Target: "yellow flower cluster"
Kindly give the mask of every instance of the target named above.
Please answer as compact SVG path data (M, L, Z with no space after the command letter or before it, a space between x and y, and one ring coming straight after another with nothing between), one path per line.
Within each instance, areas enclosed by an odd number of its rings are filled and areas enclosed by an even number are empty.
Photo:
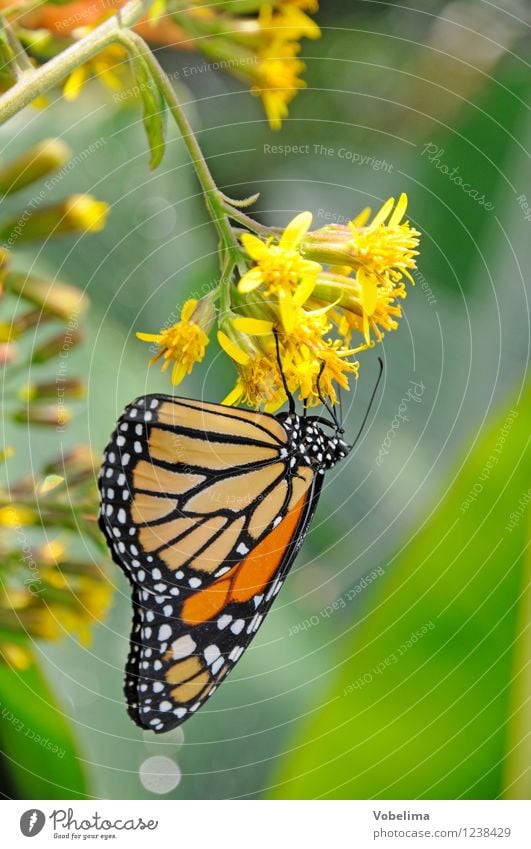
M304 72L306 66L298 57L301 38L318 39L321 34L320 28L304 11L317 11L318 3L302 1L298 2L282 2L275 4L264 4L260 9L258 20L260 31L260 41L257 51L258 65L251 90L261 98L270 125L273 130L279 130L283 119L287 116L289 104L305 84L300 75Z
M56 641L68 633L76 634L84 646L90 643L92 625L105 617L110 607L112 588L100 568L93 563L70 560L64 545L58 538L35 547L31 545L28 527L22 520L27 517L19 509L9 507L11 517L7 517L6 510L0 517L0 524L4 525L3 543L0 547L3 563L3 578L0 593L0 659L19 669L27 668L32 662L32 641L40 639ZM13 540L19 547L7 545L6 528L11 529Z
M365 210L345 226L332 226L311 232L312 215L308 211L297 215L279 235L262 238L246 232L240 238L248 268L241 276L232 294L232 307L221 315L218 336L220 346L236 365L238 372L236 385L225 400L226 404L242 403L273 412L286 401L286 389L308 406L315 406L327 398L333 405L338 399L338 388L349 390L349 377L357 377L359 364L354 355L382 339L385 331L396 329L401 315L400 301L406 296L405 279L414 282L410 272L415 268L420 233L404 218L407 206L407 197L402 194L397 203L390 198L371 221L371 210ZM142 340L154 342L161 348L153 361L164 355L166 368L171 359L175 360L172 375L173 383L179 382L203 358L213 320L212 293L207 296L210 312L197 301L186 302L179 323L159 334L137 334ZM358 337L353 346L352 337L356 332Z
M99 545L96 526L97 494L94 477L97 460L86 447L78 447L46 462L39 481L27 472L14 481L12 472L7 477L10 486L0 484L0 659L22 670L33 662L32 640L55 639L70 631L87 643L91 623L103 617L109 608L112 588L98 564L73 560L67 553L67 540L75 534L77 544L81 535ZM18 257L11 268L11 250L40 239L102 230L108 213L108 205L91 196L77 194L51 204L38 204L33 211L17 212L6 204L0 216L0 296L4 314L0 326L0 352L6 389L3 399L3 421L24 424L26 443L29 428L48 427L62 432L72 415L70 404L84 397L84 382L63 368L64 356L82 341L81 320L89 302L84 294L72 285L27 273ZM11 197L42 179L50 177L71 159L71 150L58 139L46 139L0 167L0 193ZM0 463L9 462L16 448L4 444L0 448ZM21 369L33 378L23 382Z
M306 66L299 56L301 38L316 39L321 35L320 28L308 14L318 11L317 0L275 0L245 4L245 10L240 12L237 4L215 4L191 3L185 11L169 8L164 0L156 0L148 15L149 23L144 35L174 46L180 42L179 33L194 39L196 46L212 60L222 63L223 68L249 85L253 94L260 97L271 128L277 131L288 112L288 106L305 83L301 78ZM63 91L66 100L75 100L89 78L97 78L113 92L131 87L132 78L126 51L119 45L110 45L71 73L66 80ZM112 14L114 10L98 17L89 25L72 30L70 36L73 42L80 40Z

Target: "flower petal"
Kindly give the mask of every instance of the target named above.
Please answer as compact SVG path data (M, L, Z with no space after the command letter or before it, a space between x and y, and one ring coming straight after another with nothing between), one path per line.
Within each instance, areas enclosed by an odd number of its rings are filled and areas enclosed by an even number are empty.
M256 261L258 261L267 255L267 247L265 243L255 235L249 233L245 233L241 237L242 244L249 256Z
M181 383L184 378L186 374L186 367L184 363L180 361L175 361L172 368L171 377L171 381L172 385L177 385Z
M241 386L239 381L237 381L236 385L229 393L222 402L223 405L232 406L236 404L240 401L242 394Z
M279 293L279 302L280 314L283 327L286 333L289 334L293 331L296 323L296 318L297 312L293 302L293 299L284 293Z
M233 325L235 329L241 332L256 336L267 335L271 334L273 331L274 323L270 321L243 316L238 316L233 321Z
M307 211L299 214L287 225L279 241L279 246L285 250L293 250L297 248L309 229L311 225L313 217L311 212Z
M88 77L88 71L86 65L81 65L70 74L63 88L63 95L66 101L72 101L77 98Z
M357 279L361 287L361 301L363 309L365 315L369 316L373 314L377 303L377 281L375 277L369 274L362 268L359 268L357 275Z
M225 352L237 363L241 365L245 365L250 361L251 357L229 338L223 331L219 330L217 334L218 342Z
M392 210L394 205L394 198L389 198L382 206L369 226L370 231L375 229L385 222Z
M313 277L306 277L301 281L294 294L292 299L295 306L302 306L308 299L311 295L316 285L316 278L312 276Z
M142 333L144 332L136 332L136 336L139 340L147 342L154 342L158 343L161 339L161 334Z
M349 222L349 225L356 227L360 227L365 226L370 217L371 213L371 207L365 207L356 217Z
M408 202L408 198L406 194L402 193L392 214L390 220L389 218L388 226L391 227L399 225L406 211Z
M247 272L240 280L238 284L238 289L241 293L246 294L257 288L263 281L263 276L261 271L258 267L254 267Z
M181 320L185 321L189 321L190 318L197 304L197 300L193 298L189 298L184 304L181 311Z

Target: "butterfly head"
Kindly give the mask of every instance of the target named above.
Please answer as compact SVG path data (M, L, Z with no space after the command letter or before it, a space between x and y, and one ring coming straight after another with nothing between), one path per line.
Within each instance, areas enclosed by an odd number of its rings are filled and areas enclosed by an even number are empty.
M318 417L303 417L293 413L279 417L288 435L289 443L288 449L292 465L306 464L317 471L324 472L333 467L338 461L347 456L352 448L342 438L343 430L332 423ZM320 425L320 422L332 428L332 435L326 433Z

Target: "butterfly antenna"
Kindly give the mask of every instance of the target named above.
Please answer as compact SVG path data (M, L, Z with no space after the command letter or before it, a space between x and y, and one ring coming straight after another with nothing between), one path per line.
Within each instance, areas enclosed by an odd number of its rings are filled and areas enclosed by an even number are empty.
M338 417L340 430L344 431L343 430L343 410L342 391L340 386L338 386L338 406L339 412Z
M328 403L322 393L320 383L321 377L326 364L322 361L317 380L316 384L317 388L318 396L322 404L325 408L331 417L336 429L341 432L342 428L341 424L335 411Z
M283 369L280 354L278 332L275 327L273 330L275 342L277 362L279 369L284 390L288 400L290 414L295 414L295 402L293 396L289 390Z
M370 413L382 376L384 365L382 358L378 356L379 368L379 373L374 387L364 416L360 427L351 447L353 449L357 443L363 431Z

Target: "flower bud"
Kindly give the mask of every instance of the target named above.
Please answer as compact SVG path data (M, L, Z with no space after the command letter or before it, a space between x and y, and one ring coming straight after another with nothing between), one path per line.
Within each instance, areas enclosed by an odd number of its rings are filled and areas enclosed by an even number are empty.
M11 417L14 422L33 425L63 427L71 421L72 417L72 412L60 403L55 405L31 405L26 408L14 411Z
M23 646L10 642L2 642L0 649L0 654L5 661L10 665L21 671L28 669L32 663L32 658L30 650Z
M32 356L31 361L34 364L41 364L50 360L58 356L66 357L71 349L82 342L84 337L80 330L69 329L54 336L49 340L35 349Z
M33 146L23 154L0 169L0 193L4 195L10 195L43 178L64 165L70 158L71 152L68 146L59 139L47 139Z
M5 506L0 508L0 526L15 528L19 526L30 525L34 524L37 517L35 511L30 508L14 504Z
M21 296L26 300L41 308L45 313L64 320L69 320L85 312L89 303L87 296L74 286L57 280L51 281L26 275L19 272L14 272L7 275L6 280L6 287L12 292Z
M37 400L56 399L59 394L62 398L81 399L85 397L85 385L79 378L64 379L58 378L55 380L29 383L20 389L18 394L20 399L27 402Z
M43 470L45 475L66 478L69 488L73 487L91 480L95 480L95 471L99 465L100 461L98 457L85 445L78 445L65 454L60 456L49 462Z
M87 232L98 232L104 228L109 209L108 203L96 200L93 196L81 194L71 196L60 203L42 207L36 206L32 211L26 210L24 214L5 219L0 226L0 239L10 243L14 240L18 242L25 242L35 239L44 239L70 233Z

